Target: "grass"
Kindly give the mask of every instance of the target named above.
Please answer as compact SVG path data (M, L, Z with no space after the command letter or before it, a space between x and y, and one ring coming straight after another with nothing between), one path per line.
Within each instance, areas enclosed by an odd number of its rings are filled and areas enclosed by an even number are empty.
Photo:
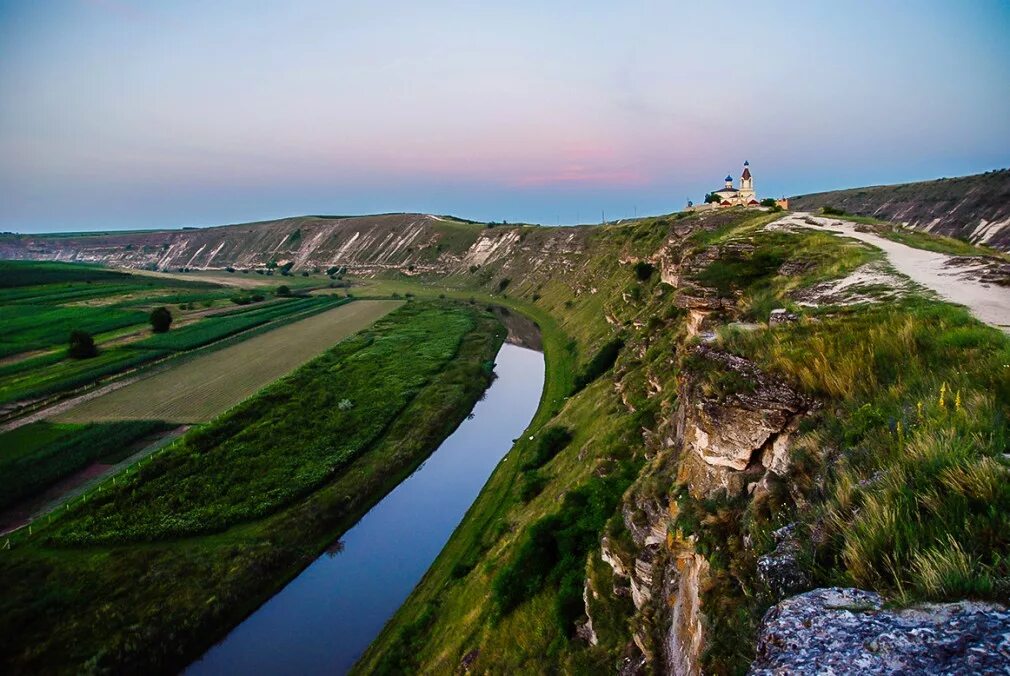
M411 399L379 437L320 487L268 516L243 522L215 534L163 540L146 545L97 544L85 547L47 546L44 541L93 512L95 493L29 540L0 557L0 576L5 582L5 593L0 599L0 661L7 671L61 673L88 670L180 670L315 558L382 496L409 474L460 423L490 381L486 368L505 336L493 316L473 308L416 304L407 307L370 331L372 347L399 343L402 332L414 332L413 319L421 318L441 334L463 315L470 327L456 344L454 355L415 389ZM322 370L309 364L293 376L290 389L268 388L251 407L297 406L297 420L315 420L337 415L331 401L346 398L361 403L381 396L377 382L368 377L351 385L330 369ZM286 428L247 447L246 454L275 457L281 465L296 463L304 445L292 443ZM190 441L187 437L134 474L131 485L141 490L163 458L185 463ZM245 471L241 466L225 463L207 468L225 482ZM204 440L227 432L234 418L226 416L201 433ZM339 425L326 428L338 437L324 437L335 444L343 444L344 430ZM309 386L317 396L299 398L296 384Z
M218 531L242 521L263 517L315 489L374 443L424 384L455 355L461 338L474 326L466 312L453 313L411 304L361 334L348 338L309 365L266 389L261 395L235 407L209 428L189 435L181 447L161 456L142 476L95 501L51 536L57 541L79 544L161 539ZM308 426L300 413L310 406L320 412ZM227 360L225 350L214 355L215 360ZM338 407L338 401L350 400L351 407ZM235 347L246 352L250 341Z
M95 383L102 379L148 363L166 355L164 351L111 349L101 351L97 357L83 360L68 359L63 351L32 358L5 366L10 372L0 376L0 404L5 404L45 397Z
M396 301L354 302L282 326L207 353L198 353L155 374L80 404L58 416L58 420L68 422L86 422L134 419L157 419L178 422L206 422L255 393L261 388L323 352L337 341L363 329L396 306Z
M269 322L298 314L309 314L322 311L349 302L345 299L334 299L327 297L299 298L275 303L238 313L221 316L211 316L195 323L144 339L130 344L130 348L178 351L190 350Z
M815 435L818 445L842 449L842 456L828 474L824 512L806 515L827 523L833 539L817 553L828 578L844 579L906 599L1005 598L1010 569L1002 554L1010 548L1008 469L1002 458L1010 442L1010 341L1000 331L980 324L961 308L915 298L898 303L846 312L790 330L736 334L729 345L734 351L751 356L771 370L785 375L806 391L837 403L835 411L822 413ZM968 575L955 574L967 565Z
M4 327L3 337L0 341L0 358L22 352L66 344L72 330L82 330L92 334L100 333L147 322L147 313L121 310L112 308L68 307L48 305L0 305L0 322Z
M89 425L55 424L43 421L34 423L0 434L0 448L11 450L0 456L0 508L4 508L24 498L44 490L57 481L78 471L94 461L115 461L121 458L125 448L137 441L168 428L164 423L153 421L137 421Z

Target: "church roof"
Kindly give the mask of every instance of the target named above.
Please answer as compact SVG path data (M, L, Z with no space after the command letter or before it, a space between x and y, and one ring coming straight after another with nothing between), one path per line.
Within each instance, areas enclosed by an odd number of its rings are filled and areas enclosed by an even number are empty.
M738 192L738 190L734 188L729 187L725 187L718 190L714 191L715 194L728 193L734 193Z
M743 171L742 178L745 179L749 179L751 178L751 174L749 168L745 163L745 167Z

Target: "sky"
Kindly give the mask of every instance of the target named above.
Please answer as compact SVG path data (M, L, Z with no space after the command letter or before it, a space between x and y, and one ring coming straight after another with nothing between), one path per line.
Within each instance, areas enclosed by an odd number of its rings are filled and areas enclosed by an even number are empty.
M945 1L919 0L764 2L557 2L267 1L0 0L0 231L29 232L212 225L304 214L348 214L409 211L554 225L672 212L703 196L749 159L759 197L970 174L1010 165L1010 3L1006 0Z

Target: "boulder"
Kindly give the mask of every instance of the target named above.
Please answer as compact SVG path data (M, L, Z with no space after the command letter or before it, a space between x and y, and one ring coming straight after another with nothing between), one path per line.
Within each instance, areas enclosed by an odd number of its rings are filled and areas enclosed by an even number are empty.
M883 598L874 592L848 588L823 588L801 594L781 602L766 613L759 631L756 656L749 673L755 675L823 673L836 674L1004 674L1010 672L1010 609L994 604L968 601L938 604L923 604L902 609L885 609Z

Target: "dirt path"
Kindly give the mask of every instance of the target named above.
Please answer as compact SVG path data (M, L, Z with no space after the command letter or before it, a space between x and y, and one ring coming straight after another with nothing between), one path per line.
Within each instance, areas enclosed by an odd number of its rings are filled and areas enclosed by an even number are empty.
M951 255L914 248L882 237L870 232L860 232L856 223L812 215L802 212L795 212L781 219L778 223L802 227L820 228L862 241L880 249L886 254L889 263L898 271L922 286L928 288L945 300L967 307L976 318L1010 334L1010 288L984 283L977 278L981 266L951 265Z

